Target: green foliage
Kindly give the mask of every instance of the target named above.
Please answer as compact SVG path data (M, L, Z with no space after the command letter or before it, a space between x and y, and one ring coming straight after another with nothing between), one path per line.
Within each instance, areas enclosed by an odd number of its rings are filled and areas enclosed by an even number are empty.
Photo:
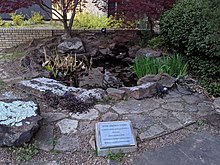
M39 24L43 24L44 23L43 16L39 13L37 12L33 12L31 18L28 19L28 22L32 25Z
M112 17L107 18L106 16L101 16L99 17L95 15L87 13L78 13L75 18L73 26L75 28L95 29L108 28L117 28L121 27L121 22L120 20L116 20Z
M150 57L141 57L136 59L134 65L133 63L132 69L139 79L140 78L148 74L169 73L168 74L175 77L188 75L187 74L187 72L188 64L184 62L184 61L183 57L177 54L175 55L173 55L165 56L160 59L158 59Z
M165 41L163 36L157 36L149 40L147 44L148 46L149 47L155 49L159 49L167 47L165 46L165 44L166 46Z
M4 24L4 28L9 28L14 25L10 22L5 22Z
M123 160L122 159L124 155L122 152L116 153L112 153L111 150L108 150L107 159L117 161L119 162Z
M3 22L2 17L0 17L0 26L3 26L4 24L4 20Z
M173 51L180 52L188 57L192 72L198 77L200 84L206 88L209 92L215 96L220 96L220 77L219 79L220 71L220 34L219 30L220 24L220 0L181 0L169 11L165 12L161 19L160 24L161 32L164 37L166 42Z
M0 79L0 90L3 86L4 88L5 82L4 81Z
M189 63L191 67L192 72L196 75L198 76L199 82L202 86L206 88L209 93L217 97L219 97L220 95L220 76L219 78L220 72L220 60L219 60L216 58L211 58L213 59L207 58L205 58L192 56L189 59Z
M10 15L13 22L13 25L17 26L21 26L24 21L24 16L21 14L11 13Z
M160 24L161 32L169 46L176 51L190 55L202 56L215 57L220 57L220 35L219 31L220 23L220 0L181 0L170 10L164 13L164 14L161 18Z
M38 153L38 149L34 146L36 145L30 144L26 144L22 147L11 147L10 149L12 152L13 153L16 155L16 159L20 161L26 161L30 160Z

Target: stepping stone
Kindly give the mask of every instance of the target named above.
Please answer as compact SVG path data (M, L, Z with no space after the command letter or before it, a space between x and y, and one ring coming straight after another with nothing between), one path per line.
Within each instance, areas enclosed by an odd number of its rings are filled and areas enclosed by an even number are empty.
M89 112L81 113L71 114L71 117L79 120L94 120L98 118L99 116L99 112L97 110L93 109L89 109Z
M68 119L64 119L60 121L56 124L59 126L59 127L62 134L67 134L74 133L78 130L76 130L78 125L78 121L76 120Z
M123 101L119 103L112 107L113 110L115 111L119 114L136 114L146 112L146 113L150 112L150 111L160 107L160 104L156 101L153 99L137 100L132 99L128 101Z
M79 123L78 132L79 130L81 134L86 134L93 133L95 130L95 124L98 122L94 121L80 121Z
M104 113L108 111L110 109L111 105L108 105L98 104L94 106L94 109L97 109L100 113Z
M161 123L168 129L172 131L178 130L179 129L183 127L183 126L179 121L177 118L171 117L167 117L169 118L164 118L160 119Z
M169 110L176 111L183 111L184 109L184 107L182 103L175 103L171 102L173 103L167 103L163 105L162 104L162 108Z
M50 112L48 113L43 113L41 114L43 118L43 122L46 124L51 124L49 123L55 122L68 117L68 115L61 113L54 113Z
M195 122L189 114L181 112L173 112L172 114L178 119L180 120L182 124L187 125L192 123Z
M164 109L160 108L153 110L149 115L149 116L156 117L167 117L168 115L168 111Z
M215 109L219 114L220 112L220 97L219 97L215 99L213 104L214 104Z
M196 104L200 102L201 100L197 97L193 95L185 95L182 97L184 101L188 104Z
M151 126L155 123L155 119L153 119L153 118L146 115L140 114L126 114L128 115L123 115L123 120L130 120L132 122L132 126L137 129L142 129L146 128L145 129Z
M101 118L101 121L113 121L118 119L118 114L116 113L110 112L106 112L108 113L103 114Z
M59 151L73 151L79 149L79 139L76 137L69 137L71 136L62 135L62 137L58 139L57 144L55 146L54 150Z
M163 129L161 125L156 124L152 126L144 132L139 135L139 137L141 140L141 141L145 140L149 140L157 137L164 133L165 133L166 130L164 128Z
M213 103L204 101L205 102L199 103L197 107L198 107L198 111L197 115L202 116L204 116L214 113L214 107Z

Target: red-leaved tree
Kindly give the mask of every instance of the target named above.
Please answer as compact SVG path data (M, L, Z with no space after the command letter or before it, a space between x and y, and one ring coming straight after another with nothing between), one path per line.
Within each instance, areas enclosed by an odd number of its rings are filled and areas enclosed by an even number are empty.
M35 4L39 5L40 7L50 15L52 15L56 16L57 19L62 22L64 27L65 33L64 35L66 39L67 38L70 37L74 19L77 11L85 7L86 1L87 0L51 0L53 7L46 4L44 0L1 0L0 7L0 13L8 13L13 12L20 8L25 7L25 8ZM70 14L69 18L68 15L68 14Z
M111 13L113 13L118 17L122 18L126 21L134 22L137 20L142 19L147 16L149 28L152 32L153 30L154 21L158 20L163 12L168 9L172 7L176 0L94 0L92 1L97 4L95 5L101 9L101 10L108 11ZM108 2L108 4L112 4L107 7L103 5L103 1Z

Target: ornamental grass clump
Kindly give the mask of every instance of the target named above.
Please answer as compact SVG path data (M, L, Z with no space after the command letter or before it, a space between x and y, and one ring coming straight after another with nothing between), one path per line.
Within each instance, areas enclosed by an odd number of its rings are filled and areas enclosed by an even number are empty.
M163 57L159 59L150 57L141 57L137 58L132 66L133 72L138 76L136 77L140 78L148 74L155 74L162 73L166 73L174 77L185 76L187 75L188 64L185 62L183 57L178 54L174 54L176 55L171 55L163 56Z

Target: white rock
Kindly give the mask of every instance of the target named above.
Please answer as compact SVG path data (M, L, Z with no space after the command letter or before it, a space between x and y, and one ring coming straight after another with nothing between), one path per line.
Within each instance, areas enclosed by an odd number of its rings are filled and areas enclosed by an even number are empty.
M78 125L78 121L76 120L68 119L64 119L60 121L57 123L57 126L59 126L61 133L64 134L74 133L78 130L76 130Z

